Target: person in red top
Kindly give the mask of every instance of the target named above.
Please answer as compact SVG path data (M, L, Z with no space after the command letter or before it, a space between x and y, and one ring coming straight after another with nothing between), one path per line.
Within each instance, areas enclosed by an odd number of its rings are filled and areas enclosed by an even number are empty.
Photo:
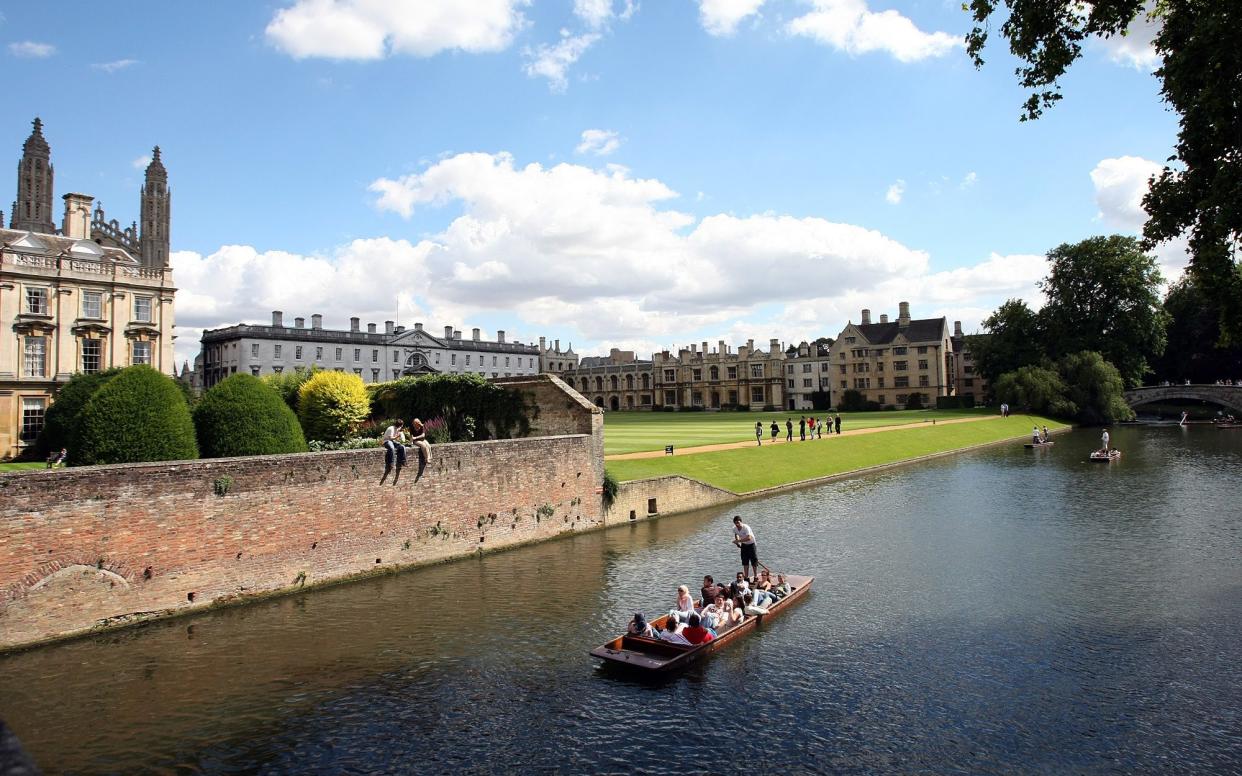
M681 635L692 644L700 644L708 642L715 638L714 633L709 629L702 627L700 616L696 613L692 613L689 618L689 625L683 629Z

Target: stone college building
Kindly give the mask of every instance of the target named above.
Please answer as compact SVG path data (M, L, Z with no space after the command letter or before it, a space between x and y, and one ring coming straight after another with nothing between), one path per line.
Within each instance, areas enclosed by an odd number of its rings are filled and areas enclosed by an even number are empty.
M158 146L154 149L140 195L140 221L125 228L107 216L88 194L64 193L59 229L54 221L53 168L49 144L42 134L42 122L36 118L18 164L16 196L6 229L0 227L0 458L15 456L35 440L43 425L44 415L58 388L76 372L94 372L105 368L147 364L167 374L173 373L173 306L175 290L169 265L171 191Z

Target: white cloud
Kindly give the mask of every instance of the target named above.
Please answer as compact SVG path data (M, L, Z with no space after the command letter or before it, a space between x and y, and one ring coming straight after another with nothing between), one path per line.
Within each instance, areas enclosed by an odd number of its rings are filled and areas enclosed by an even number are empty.
M1124 35L1118 35L1098 41L1113 62L1139 70L1149 72L1155 69L1160 63L1160 58L1154 47L1154 39L1160 30L1161 22L1150 16L1153 4L1149 3L1129 25Z
M624 21L628 20L637 10L636 0L618 0L620 6L612 0L574 0L573 13L588 26L593 29L599 29L605 26L614 18Z
M138 60L127 58L104 63L91 64L91 68L110 74L111 74L139 63Z
M607 156L618 150L623 140L616 131L597 129L587 129L581 133L581 142L574 148L577 154L592 154L598 156Z
M700 23L710 35L727 37L733 35L742 21L748 17L757 14L766 0L699 0Z
M295 58L322 57L337 59L373 60L396 54L430 57L448 49L474 53L505 50L526 22L521 10L530 0L297 0L293 4L276 12L265 31L268 42Z
M1163 169L1159 163L1141 157L1123 156L1101 160L1090 174L1094 188L1099 220L1111 227L1135 234L1140 234L1147 217L1141 201L1148 190L1150 179ZM1159 245L1154 252L1167 282L1175 279L1187 264L1188 240L1183 236Z
M893 10L874 12L869 10L866 0L806 0L813 6L813 10L790 21L786 29L792 34L809 38L852 55L881 51L889 53L901 62L911 62L945 55L963 46L962 36L940 32L924 33L908 18Z
M8 49L11 55L20 58L46 58L51 56L56 53L56 47L51 44L28 41L22 41L9 44Z
M885 200L890 204L896 205L901 202L906 189L906 183L903 179L899 179L889 186L885 195Z
M579 35L573 35L567 30L561 30L561 41L551 45L541 43L534 49L528 49L523 53L527 60L524 69L528 76L548 78L550 90L556 92L564 92L568 86L567 71L585 52L591 46L601 38L600 33L586 33Z
M960 188L965 189L974 186L978 179L977 173L973 171L969 171L963 178L959 185Z
M147 166L151 163L152 159L151 155L142 155L135 158L131 163L132 167L137 170L145 170Z

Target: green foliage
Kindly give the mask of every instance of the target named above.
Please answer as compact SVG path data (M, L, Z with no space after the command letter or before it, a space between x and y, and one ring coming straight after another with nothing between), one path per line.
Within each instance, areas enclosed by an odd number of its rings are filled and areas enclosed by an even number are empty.
M370 414L371 403L365 386L361 378L354 374L332 371L320 371L313 374L300 388L298 402L299 416L304 434L309 439L323 441L336 441L345 439L353 435Z
M1058 365L1066 390L1067 403L1076 408L1076 418L1080 423L1089 424L1111 423L1133 419L1135 415L1123 399L1124 386L1120 373L1098 353L1085 351L1065 356Z
M864 410L866 403L861 392L855 389L848 389L842 393L838 405L839 411L851 412Z
M1163 305L1170 319L1167 335L1168 342L1163 356L1157 360L1154 370L1156 379L1179 383L1188 380L1195 383L1210 383L1222 378L1235 379L1242 374L1242 340L1231 346L1222 346L1221 318L1222 310L1191 277L1183 277L1170 288Z
M1066 405L1066 386L1057 372L1048 368L1036 366L1026 366L1001 375L993 386L993 390L998 401L1029 412L1064 417L1072 417L1078 408Z
M37 441L37 453L41 459L52 451L67 448L75 459L79 447L78 435L81 425L81 414L92 395L121 372L120 368L112 368L94 373L76 373L58 391L53 403L46 412L44 427Z
M1180 0L1154 3L1151 15L1159 22L1153 45L1163 64L1155 73L1160 80L1162 99L1180 115L1178 141L1163 171L1155 178L1142 204L1149 217L1143 231L1146 248L1188 234L1191 259L1189 271L1220 312L1222 343L1242 342L1242 272L1239 268L1237 246L1242 243L1242 119L1238 106L1238 84L1242 82L1242 49L1237 44L1238 29L1242 29L1242 4L1233 0ZM1119 35L1147 6L1146 0L970 0L969 7L976 25L967 37L968 53L980 67L990 19L1003 4L1010 13L1000 29L1012 53L1025 64L1017 71L1024 87L1032 90L1021 119L1034 119L1061 97L1056 82L1081 53L1086 38Z
M988 333L983 335L970 335L966 337L967 346L974 358L976 371L989 381L994 382L1001 374L1026 366L1039 363L1042 357L1041 334L1037 315L1021 299L1010 299L1001 305L993 314L982 322Z
M263 376L261 380L275 391L295 413L299 410L298 405L300 389L313 375L323 370L317 366L312 366L309 370L302 368L297 368L291 371L284 371Z
M519 392L507 390L475 374L435 374L416 377L409 377L370 386L372 417L388 416L405 418L408 422L414 418L442 418L453 441L467 441L525 436L530 429L527 405Z
M905 409L910 410L920 410L924 409L924 404L921 393L914 392L908 395Z
M376 448L380 446L380 437L352 437L347 439L335 441L312 440L306 444L311 452L316 452Z
M77 450L72 460L84 464L100 464L192 459L198 457L193 421L182 394L171 378L145 365L124 368L91 396L82 412Z
M606 470L604 476L602 486L602 505L605 510L610 508L615 502L618 491L619 485L618 481L612 473Z
M304 452L308 449L300 426L293 412L274 389L257 378L247 374L234 374L210 389L194 409L193 416L202 456L207 458Z
M1063 244L1049 253L1050 268L1048 276L1039 284L1049 300L1039 314L1044 348L1050 357L1058 358L1085 350L1097 351L1119 370L1127 386L1138 386L1149 369L1149 362L1164 351L1167 319L1157 292L1161 278L1154 258L1144 253L1136 238L1116 235L1107 237L1092 237L1075 244Z

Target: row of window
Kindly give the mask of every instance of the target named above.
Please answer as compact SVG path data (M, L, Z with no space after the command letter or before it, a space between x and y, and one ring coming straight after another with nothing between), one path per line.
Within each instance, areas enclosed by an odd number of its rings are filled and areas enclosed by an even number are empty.
M761 386L752 386L750 390L751 402L761 404L765 402L765 389ZM677 392L673 390L664 390L664 406L677 406ZM703 406L703 395L701 391L691 391L691 405L698 406ZM731 389L728 393L728 404L737 405L739 396L738 391Z
M47 377L48 336L25 336L23 344L23 375L29 377ZM85 373L96 373L102 368L104 353L104 340L82 338L78 340L80 356L78 365L79 370ZM152 343L148 341L134 340L130 344L130 363L134 365L151 363L152 351Z
M764 364L750 364L750 377L755 378L764 378ZM677 382L676 369L669 368L663 370L664 382ZM738 380L738 367L729 365L726 369L726 380ZM699 382L703 380L703 371L701 367L691 369L692 381ZM708 369L709 380L716 381L720 379L719 367L713 366Z
M513 367L512 361L516 359L516 367L521 369L521 357L503 356L503 367ZM425 358L416 352L406 363L412 367L425 363ZM273 345L273 358L280 359L284 356L283 346L280 342ZM260 358L260 343L250 343L250 358ZM294 345L294 360L304 360L304 345ZM314 361L323 361L325 348L321 346L314 346ZM336 346L334 353L335 361L340 362L344 360L345 348ZM359 362L363 360L361 348L353 348L353 362ZM379 363L379 349L371 349L371 363ZM212 362L223 360L218 348L213 350L208 354L215 356ZM491 366L500 367L499 356L491 355ZM394 364L400 363L400 351L393 351L392 360ZM454 366L458 365L458 354L454 353L450 355L450 364ZM465 354L464 361L465 366L472 366L472 354ZM477 358L477 366L485 366L485 355L480 354ZM437 351L434 355L434 364L440 364L442 355ZM534 357L528 359L528 368L534 369ZM238 343L232 343L232 347L235 351Z
M850 355L855 358L876 357L882 357L884 353L884 348L860 348L850 350ZM894 355L902 356L907 355L908 349L906 346L896 346L891 349ZM924 355L928 353L929 346L916 346L917 354ZM846 354L843 350L838 357L842 361L846 360ZM849 343L853 343L853 338L848 338Z
M802 378L802 388L810 388L814 387L814 378ZM828 377L821 377L819 382L820 388L828 388L830 384ZM795 380L791 379L787 381L787 387L790 389L796 389Z
M857 389L867 389L871 388L871 380L868 376L864 378L855 378L853 387ZM894 377L892 387L899 388L909 387L910 381L908 376L900 376ZM918 381L919 387L929 387L930 383L927 375L920 375ZM878 377L876 387L881 388L885 387L885 377ZM848 381L842 380L840 383L841 388L845 389L849 387Z
M36 315L50 315L50 288L41 286L25 286L26 313ZM80 318L103 320L103 291L85 291L80 292ZM133 320L141 322L153 322L153 296L133 296Z
M871 371L871 365L865 361L853 364L853 369L854 373L867 373ZM908 361L893 361L893 371L908 371ZM929 361L925 359L919 359L917 363L919 370L925 370L929 369ZM876 372L885 372L885 365L883 361L876 364ZM841 375L847 373L847 365L842 363L839 367Z
M803 373L809 373L813 372L814 363L803 363L801 371ZM820 371L829 371L830 365L827 361L820 363ZM787 374L795 374L795 365L791 364L787 366Z

